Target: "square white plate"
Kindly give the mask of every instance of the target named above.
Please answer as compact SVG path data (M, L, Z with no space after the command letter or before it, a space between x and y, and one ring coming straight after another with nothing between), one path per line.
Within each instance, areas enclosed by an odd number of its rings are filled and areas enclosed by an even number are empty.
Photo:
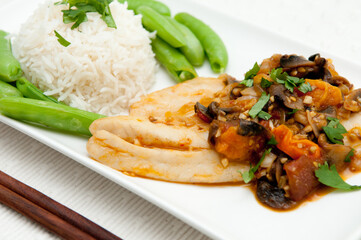
M170 183L126 176L89 158L85 146L88 139L56 132L22 123L0 115L1 121L53 148L146 199L174 215L213 238L222 239L264 239L268 238L287 239L359 239L361 235L361 191L347 193L336 191L316 201L307 203L293 211L280 213L272 211L261 206L248 188L237 186L202 186ZM203 20L218 32L228 48L229 54L229 64L227 73L241 79L246 71L252 67L255 61L259 62L275 53L297 53L306 57L318 51L291 41L266 30L244 23L198 5L193 1L186 0L180 1L164 0L174 13L186 11ZM8 3L0 9L0 29L16 34L20 26L31 14L41 0L17 0ZM360 66L328 54L321 52L322 56L333 59L337 70L341 75L347 78L358 87L360 87L359 72ZM160 89L174 84L162 69L158 74L155 89ZM207 62L203 67L197 70L200 76L217 76L211 72ZM361 183L361 173L348 180L351 183Z

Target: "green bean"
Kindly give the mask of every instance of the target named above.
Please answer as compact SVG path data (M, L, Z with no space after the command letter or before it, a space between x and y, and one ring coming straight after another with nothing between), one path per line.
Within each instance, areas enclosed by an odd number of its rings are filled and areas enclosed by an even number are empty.
M39 89L24 77L20 77L16 82L16 86L23 95L24 97L41 100L45 101L58 103L58 101L54 98L46 95Z
M169 17L168 19L183 35L184 36L186 45L181 47L180 46L180 51L183 53L190 63L194 66L200 66L203 64L205 56L204 54L204 50L200 42L190 29L185 26L174 19Z
M21 92L15 87L8 83L1 81L0 82L0 98L7 97L21 97L23 96Z
M7 37L8 33L5 32L0 30L0 80L7 82L11 82L15 81L20 77L21 77L23 73L21 69L20 64L15 58L12 53L10 40Z
M23 121L44 125L53 129L60 130L72 133L90 136L89 125L95 120L106 116L81 110L64 105L45 101L27 98L11 97L0 98L0 113L11 118Z
M176 20L181 23L188 27L197 37L200 41L205 50L207 56L211 65L212 70L217 73L224 72L228 63L228 54L225 46L223 42L216 32L203 22L200 20L187 13L178 13L175 17Z
M121 3L127 2L128 4L128 9L130 9L134 11L139 7L142 6L146 6L150 7L159 13L165 16L170 16L171 14L170 10L167 5L164 4L158 1L152 0L117 0Z
M178 82L182 82L193 78L197 76L197 74L195 70L185 57L184 55L161 39L158 37L152 40L152 48L155 55L158 60L166 69L172 77L174 79Z
M157 35L169 44L174 47L180 47L185 45L185 40L181 32L170 23L166 17L160 14L151 8L146 6L141 6L136 9L137 14L142 14L142 21L143 25L147 30L152 31L157 31Z

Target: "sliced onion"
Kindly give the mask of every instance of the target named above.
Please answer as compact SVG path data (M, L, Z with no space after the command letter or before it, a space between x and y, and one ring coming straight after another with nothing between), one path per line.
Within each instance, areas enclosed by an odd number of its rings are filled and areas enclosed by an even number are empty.
M316 137L317 138L318 138L320 134L319 130L316 125L313 121L311 114L310 116L310 111L307 110L306 112L307 114L307 119L310 125L311 126L314 133Z
M271 167L273 162L276 160L277 156L274 154L270 152L270 153L266 155L262 163L261 162L261 167L263 168L267 168Z
M259 96L259 95L254 88L255 87L248 87L241 91L242 96L255 96L255 97Z

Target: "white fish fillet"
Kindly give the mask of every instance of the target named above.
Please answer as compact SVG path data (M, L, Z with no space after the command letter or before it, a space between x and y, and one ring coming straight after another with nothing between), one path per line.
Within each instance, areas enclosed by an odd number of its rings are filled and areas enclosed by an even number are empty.
M90 156L100 162L118 170L132 173L139 176L175 182L196 183L210 183L239 182L243 180L239 171L248 170L250 166L235 162L222 161L221 156L212 149L207 141L208 131L208 126L194 115L194 104L198 101L209 101L214 98L214 94L225 87L224 78L197 78L186 82L149 94L133 105L131 109L131 116L120 116L101 119L95 121L89 128L93 135L88 142L87 147ZM150 116L153 121L149 120Z
M239 163L231 163L226 168L221 164L219 155L214 151L210 149L203 149L191 151L185 151L162 148L151 148L139 146L132 144L105 130L101 130L96 132L87 145L88 150L92 157L96 159L100 162L118 170L129 172L140 176L169 181L191 183L210 183L237 182L242 180L241 175L238 171L248 169L248 167Z

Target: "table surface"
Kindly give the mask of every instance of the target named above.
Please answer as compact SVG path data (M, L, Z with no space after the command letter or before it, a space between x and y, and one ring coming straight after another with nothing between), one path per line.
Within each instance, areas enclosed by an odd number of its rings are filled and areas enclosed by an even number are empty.
M29 185L81 214L125 239L156 239L160 240L189 239L208 239L208 237L161 209L67 157L57 152L10 127L0 123L0 169L6 173ZM359 27L361 20L361 1L353 0L346 1L336 0L302 0L275 0L271 1L261 0L223 0L221 4L219 0L198 0L197 2L207 7L212 8L247 22L258 25L292 39L314 47L319 50L328 52L361 64L361 31ZM0 204L0 239L57 239L57 237L21 215ZM9 0L0 0L0 6L7 4Z

